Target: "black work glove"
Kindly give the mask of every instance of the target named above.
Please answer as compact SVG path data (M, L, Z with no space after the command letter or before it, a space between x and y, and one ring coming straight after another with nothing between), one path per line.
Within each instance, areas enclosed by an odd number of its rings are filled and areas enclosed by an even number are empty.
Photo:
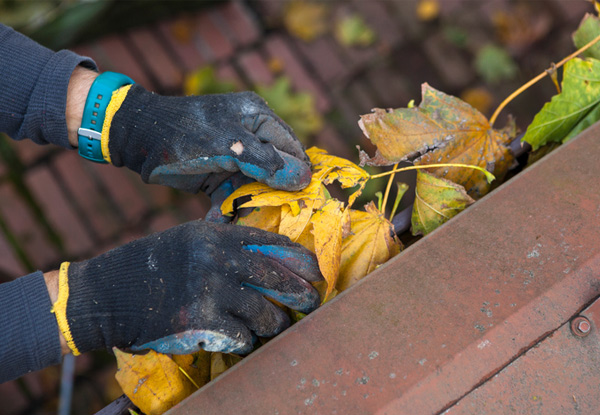
M59 296L54 308L60 328L74 353L115 346L135 350L152 349L162 353L187 354L200 350L243 353L251 352L254 335L268 337L277 334L290 324L286 313L265 298L269 297L289 307L304 312L313 311L319 304L319 295L309 282L322 280L316 259L309 251L285 237L249 227L193 221L127 244L87 261L63 265L59 278Z
M195 193L201 190L210 194L223 180L223 176L217 174L241 171L244 175L278 189L294 191L304 188L311 180L310 163L303 147L291 130L267 105L264 100L252 92L180 97L162 96L149 92L137 84L124 87L114 93L107 111L108 141L109 161L116 166L125 166L139 173L145 182L165 185L182 190Z

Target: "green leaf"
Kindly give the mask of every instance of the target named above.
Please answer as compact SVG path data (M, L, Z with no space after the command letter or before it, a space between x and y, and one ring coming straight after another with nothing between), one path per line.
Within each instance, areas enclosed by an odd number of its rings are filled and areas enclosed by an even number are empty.
M541 111L536 115L533 121L529 126L522 140L532 145L533 151L550 142L562 142L574 135L570 134L576 127L578 132L598 119L598 110L593 111L600 101L600 61L594 59L582 60L576 58L566 63L563 76L562 92L554 96L550 102L545 104ZM578 127L579 122L583 123Z
M212 94L232 92L236 90L236 86L233 82L221 80L217 76L215 70L212 66L205 66L194 72L187 75L184 82L184 93L187 95L197 95Z
M490 44L488 44L478 51L475 61L475 67L478 74L488 83L493 84L500 82L500 81L513 79L517 74L518 68L511 56L503 48Z
M372 45L376 38L375 32L367 25L359 14L354 14L340 19L336 22L335 31L335 36L338 42L345 46L355 46L366 47Z
M411 221L413 235L426 234L431 232L439 226L462 211L475 201L465 192L464 187L445 179L436 177L432 174L420 169L417 174L417 179L415 191L415 199Z
M279 77L272 86L258 86L255 91L266 100L268 104L274 111L278 115L290 126L301 141L306 142L309 136L321 130L323 123L323 118L316 109L314 99L312 95L306 92L292 92L289 78L285 77Z
M573 35L573 39L575 46L579 49L591 41L599 35L600 35L600 20L597 16L590 14L586 14L575 33ZM597 43L582 53L583 57L590 58L600 59L600 44Z

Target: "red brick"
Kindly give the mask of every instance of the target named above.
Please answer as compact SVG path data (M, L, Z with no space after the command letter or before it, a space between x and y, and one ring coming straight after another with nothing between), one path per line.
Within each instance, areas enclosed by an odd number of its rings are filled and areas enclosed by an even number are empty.
M137 83L148 89L153 90L157 87L144 71L139 61L134 57L126 46L121 37L114 35L112 36L104 37L97 45L99 53L103 55L108 63L106 68L101 68L104 70L110 70L125 74L131 77Z
M327 112L331 107L330 101L307 72L300 61L297 55L291 50L289 45L283 36L275 35L267 39L265 43L265 47L270 57L281 60L284 65L284 71L290 78L295 88L299 91L306 91L310 93L314 96L317 110L321 112Z
M149 206L131 180L141 180L138 175L123 168L117 168L111 165L104 165L93 163L90 165L94 169L105 186L110 195L121 211L128 225L136 224L141 220L143 215L149 211Z
M370 87L362 81L355 81L350 84L347 89L352 99L354 105L353 106L356 112L355 120L358 122L360 115L370 113L373 108L381 106L372 92L371 87Z
M0 386L0 402L2 402L2 414L16 414L28 412L27 409L31 402L26 398L22 388L17 381L1 383Z
M160 232L168 229L177 225L181 223L176 216L175 216L170 212L164 212L157 216L156 216L151 220L149 228L150 232Z
M246 89L246 87L235 70L231 64L222 64L217 67L216 72L217 78L222 81L227 82L232 82L238 90Z
M296 44L312 65L319 76L326 84L337 80L347 73L347 66L343 61L339 53L338 48L333 39L326 37L321 37L310 43L306 43L299 40L295 40Z
M237 45L248 45L258 40L260 36L260 30L257 22L254 16L243 2L237 0L231 1L216 11L221 15L230 32L231 32Z
M182 72L173 62L171 58L150 29L144 28L134 30L129 33L129 37L161 88L170 91L180 89L182 82Z
M228 58L233 54L234 48L232 43L213 21L209 13L210 12L203 12L198 15L196 20L198 35L208 46L213 57L218 60Z
M559 12L558 14L563 17L565 21L569 21L575 23L579 21L583 17L585 13L594 13L594 8L590 1L582 0L572 0L568 1L562 0L550 0L551 6L556 8Z
M347 90L343 91L334 91L334 101L335 107L343 118L346 123L353 128L358 128L357 123L360 114L358 112L353 106L351 102L352 100Z
M260 0L254 2L259 10L259 13L262 19L263 19L271 26L275 25L281 21L281 17L284 12L287 2L283 1L264 0Z
M388 2L388 6L392 11L391 15L395 16L398 22L398 26L402 28L405 33L412 38L420 38L424 30L424 24L417 18L416 11L417 4L419 0L403 0L401 1L394 1ZM474 4L477 2L471 2Z
M91 249L93 245L92 240L86 228L87 225L83 224L70 204L54 178L48 168L44 167L39 167L27 172L25 179L27 185L42 208L45 216L51 225L60 236L69 255L76 256L81 255Z
M70 191L76 201L86 216L86 223L95 233L99 239L103 240L109 238L118 231L121 221L117 211L115 211L98 187L92 171L89 167L89 163L82 158L74 151L66 151L53 160L53 164L66 188Z
M206 60L200 52L194 41L195 24L193 20L185 17L182 17L177 20L159 23L158 27L171 49L178 57L186 71L194 71L206 64ZM176 27L184 27L190 34L188 39L180 39L175 34Z
M27 273L24 267L17 258L13 249L7 240L6 240L4 235L0 233L0 271L10 276L14 279Z
M254 85L263 84L268 84L272 83L274 79L273 75L261 55L255 51L251 51L239 55L238 61L241 68L246 74L249 79Z
M320 148L327 150L331 154L351 160L357 160L357 154L351 143L343 139L341 136L331 125L327 125L315 136L315 145Z
M59 258L56 248L49 243L41 226L34 218L30 210L27 206L10 185L2 185L0 188L0 212L7 223L10 230L14 235L17 241L35 267L44 270L51 264L54 264Z
M461 89L467 86L474 78L475 74L469 62L466 61L459 50L448 42L442 34L437 34L427 38L423 45L423 50L431 63L436 69L445 84L447 88L457 89Z
M32 164L40 159L54 150L58 150L58 147L51 145L39 145L28 139L23 140L11 142L18 154L20 159L23 164L28 165Z
M378 106L388 108L394 108L406 106L410 100L416 98L410 96L406 85L407 81L402 78L400 71L395 71L387 67L375 67L368 72L369 87L373 89L377 96L379 97Z
M211 207L210 200L205 194L199 194L188 198L180 207L181 213L182 211L188 221L204 218L206 214Z
M387 9L387 5L378 0L371 0L367 2L360 0L354 0L353 3L357 10L364 18L369 27L377 33L378 39L378 43L383 43L393 47L403 40L403 36L399 28L402 27L399 21L394 20L393 16Z

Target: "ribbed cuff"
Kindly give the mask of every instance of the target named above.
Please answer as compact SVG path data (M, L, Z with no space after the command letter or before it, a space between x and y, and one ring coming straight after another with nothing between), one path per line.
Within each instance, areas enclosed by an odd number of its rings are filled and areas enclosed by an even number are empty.
M38 82L32 94L29 108L24 122L40 130L38 134L30 135L33 140L40 143L49 142L67 148L72 148L68 140L68 134L66 120L66 104L69 81L72 73L79 64L92 69L96 69L93 61L66 50L61 50L53 55L48 61L40 75Z
M36 371L52 365L59 364L62 356L57 322L54 316L50 311L52 306L42 272L38 271L11 282L0 284L0 303L3 309L0 315L0 358L0 383L17 378L29 372Z

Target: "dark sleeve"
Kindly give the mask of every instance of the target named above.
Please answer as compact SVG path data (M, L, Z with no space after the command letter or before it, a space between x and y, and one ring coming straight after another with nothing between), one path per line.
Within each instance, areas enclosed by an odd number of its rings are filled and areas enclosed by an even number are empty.
M57 322L55 316L50 312L52 305L44 280L42 272L38 271L10 282L0 284L0 303L2 307L0 315L0 383L17 378L29 372L36 371L51 365L60 364L62 356Z
M80 65L96 70L96 65L90 58L82 57L65 49L55 53L5 25L0 24L0 132L4 132L16 140L28 138L39 144L51 143L68 148L72 148L68 142L65 115L68 83L71 75L76 66Z

